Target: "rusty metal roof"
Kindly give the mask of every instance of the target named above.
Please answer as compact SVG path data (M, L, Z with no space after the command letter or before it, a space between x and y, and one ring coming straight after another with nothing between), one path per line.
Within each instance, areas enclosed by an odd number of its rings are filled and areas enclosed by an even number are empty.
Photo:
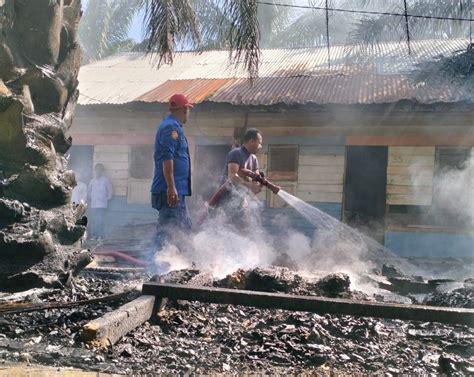
M216 91L230 82L236 81L233 79L217 79L213 80L201 79L196 79L194 80L170 80L150 91L135 99L137 101L152 103L157 102L166 103L171 96L176 93L181 93L187 96L188 100L192 103L200 103L212 96Z
M465 50L469 42L464 39L413 41L411 45L412 55L408 55L406 43L383 43L360 51L361 47L349 46L331 46L331 67L327 63L327 51L325 47L291 49L263 49L258 81L254 87L249 87L247 80L247 71L229 64L229 51L209 51L198 54L191 52L176 53L173 66L166 65L156 68L150 59L139 53L130 53L119 55L82 67L79 76L80 104L121 104L135 101L154 102L165 102L170 95L179 91L189 96L192 102L198 103L203 101L224 102L236 104L313 103L323 104L327 103L360 104L393 102L403 99L415 99L423 103L457 101L472 98L472 93L459 87L443 84L436 88L420 86L410 80L409 73L421 63L440 55L448 56L455 51Z

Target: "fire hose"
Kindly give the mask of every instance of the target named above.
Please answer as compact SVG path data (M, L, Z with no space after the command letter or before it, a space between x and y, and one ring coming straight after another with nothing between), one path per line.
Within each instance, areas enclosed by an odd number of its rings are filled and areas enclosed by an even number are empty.
M94 250L93 255L102 256L110 256L119 258L130 262L136 265L147 267L151 264L147 261L142 260L129 255L125 253L118 251L112 250L110 251L95 251Z
M252 171L247 169L241 169L240 171L244 177L249 177L252 181L257 182L271 190L274 194L278 194L281 188L278 186L267 180L262 172L258 173ZM218 190L214 193L207 203L209 207L213 208L217 205L222 197L222 195L228 191L232 183L229 178L224 184L220 186Z
M241 169L240 172L243 176L248 178L255 182L257 182L264 186L270 190L276 195L281 189L281 187L267 180L262 172L258 173L252 171L247 169ZM210 198L207 203L207 208L215 208L221 200L223 195L230 190L232 183L231 179L227 179ZM208 214L207 212L196 222L199 227L204 221Z

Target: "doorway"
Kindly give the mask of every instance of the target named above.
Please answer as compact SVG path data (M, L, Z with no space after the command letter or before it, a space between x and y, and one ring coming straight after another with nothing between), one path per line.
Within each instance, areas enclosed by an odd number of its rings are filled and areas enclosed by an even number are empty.
M368 235L383 244L384 240L385 226L386 198L388 151L388 147L378 147L352 146L346 148L346 166L344 186L344 207L343 216L344 222Z
M74 145L70 147L69 153L68 168L74 171L76 175L76 180L81 181L87 184L93 177L93 166L94 146L88 145Z
M193 168L193 197L200 197L206 202L222 183L227 155L232 148L228 145L198 145L196 148L195 162Z

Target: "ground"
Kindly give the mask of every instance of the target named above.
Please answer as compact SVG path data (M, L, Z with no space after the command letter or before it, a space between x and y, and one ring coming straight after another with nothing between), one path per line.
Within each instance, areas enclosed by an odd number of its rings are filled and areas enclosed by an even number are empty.
M116 308L140 293L136 292L119 301L89 305L66 309L53 309L14 314L4 314L0 322L0 358L5 362L25 362L60 367L75 367L83 370L122 374L161 373L222 373L255 372L268 374L307 373L369 373L380 372L394 374L404 373L417 374L425 373L468 374L474 373L474 353L473 348L474 328L428 323L291 312L279 310L262 310L245 307L179 301L168 306L153 323L148 322L131 332L117 344L107 349L97 350L88 348L80 341L80 330L84 324ZM103 296L131 287L147 276L102 274L83 272L73 289L48 293L48 301L74 301ZM473 292L470 288L468 294L472 303Z

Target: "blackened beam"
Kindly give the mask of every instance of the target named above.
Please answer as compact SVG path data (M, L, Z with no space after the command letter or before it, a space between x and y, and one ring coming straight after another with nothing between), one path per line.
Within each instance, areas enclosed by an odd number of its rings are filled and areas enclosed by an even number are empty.
M285 294L218 288L185 286L176 284L165 284L150 282L143 285L142 294L163 298L205 302L210 303L239 305L250 306L258 308L270 308L294 311L303 311L321 314L334 314L393 319L423 321L474 326L474 309L438 307L417 305L409 305L354 301L353 300L307 296L298 296Z

